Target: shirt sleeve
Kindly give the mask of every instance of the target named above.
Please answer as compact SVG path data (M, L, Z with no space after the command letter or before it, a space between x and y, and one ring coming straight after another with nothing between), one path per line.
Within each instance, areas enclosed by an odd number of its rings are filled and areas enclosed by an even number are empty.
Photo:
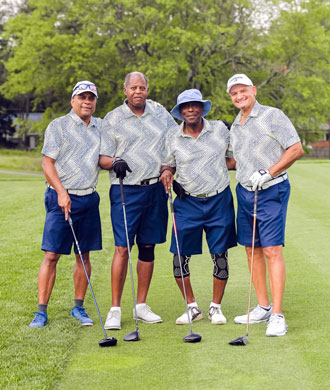
M295 128L289 118L280 110L276 108L275 114L273 118L271 129L274 137L284 149L286 149L298 142L300 142L299 136Z
M166 136L165 140L163 153L162 158L162 165L166 165L172 167L176 167L175 157L173 153L173 145L172 147L173 141L173 135L171 131L169 131Z
M115 155L116 149L116 143L115 136L111 123L111 117L108 113L104 119L103 118L101 129L101 138L100 155L103 155L112 157Z
M45 132L44 138L44 142L43 147L41 153L45 156L49 157L55 160L57 159L63 144L63 136L61 122L58 118L49 124Z

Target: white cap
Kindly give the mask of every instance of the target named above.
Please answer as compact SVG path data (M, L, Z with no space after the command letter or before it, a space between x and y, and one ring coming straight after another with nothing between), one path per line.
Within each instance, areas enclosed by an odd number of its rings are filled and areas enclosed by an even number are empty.
M83 81L81 81L76 84L73 89L72 94L72 98L76 95L81 94L85 92L89 92L93 93L96 97L98 97L97 88L94 83L91 82L87 80Z
M253 86L253 84L251 80L244 74L236 74L230 78L227 83L227 93L229 93L231 88L235 85L241 84L244 85Z

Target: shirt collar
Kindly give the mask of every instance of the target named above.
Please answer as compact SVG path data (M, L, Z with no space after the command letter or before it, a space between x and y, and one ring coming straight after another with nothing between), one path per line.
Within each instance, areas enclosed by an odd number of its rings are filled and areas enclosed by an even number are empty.
M248 117L257 117L262 106L258 103L257 99ZM239 124L242 116L242 112L240 111L235 120L233 124Z
M208 121L204 118L202 118L203 122L203 128L201 132L197 138L201 136L207 132L211 131L213 130ZM188 137L190 138L191 136L184 133L183 129L184 125L184 122L182 122L179 126L180 130L178 135L182 137Z
M82 124L86 125L86 123L75 113L73 109L71 109L70 113L69 113L71 117L76 123L77 125ZM88 127L96 127L97 125L97 119L92 116L89 124Z
M126 118L137 116L137 115L133 113L133 112L129 107L127 103L127 99L125 99L123 105L123 111ZM142 116L144 116L148 114L153 114L153 110L154 111L150 103L148 98L146 101L146 104L144 112Z

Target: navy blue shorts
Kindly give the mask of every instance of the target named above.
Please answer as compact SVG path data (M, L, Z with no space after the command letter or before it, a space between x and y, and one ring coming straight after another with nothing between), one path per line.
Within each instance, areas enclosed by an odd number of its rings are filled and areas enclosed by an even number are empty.
M255 237L255 247L266 247L284 245L285 227L288 202L290 194L290 183L288 179L265 190L258 190L257 219ZM236 186L237 201L238 199L237 222L238 243L244 246L251 247L252 245L253 224L254 192L247 190L239 184Z
M124 185L125 205L129 240L130 246L134 244L135 237L137 244L154 244L166 242L168 216L167 197L163 184L159 182L148 186L130 185ZM127 243L123 215L123 210L119 185L112 185L110 189L111 217L115 242L116 246L127 247Z
M84 196L70 195L71 201L71 218L73 222L73 227L82 253L90 251L102 249L102 242L101 225L99 211L99 203L100 199L97 192L93 192L92 194ZM55 189L47 188L45 195L45 202L46 216L41 249L45 251L50 251L59 254L71 254L72 244L74 244L74 253L78 253L70 226L68 221L65 220L65 214L59 206L57 194Z
M215 196L207 198L200 198L187 196L183 199L176 198L174 201L174 208L178 237L179 246L181 255L193 255L202 253L202 243L203 229L205 232L210 254L223 253L228 249L237 245L236 239L235 220L235 215L232 195L229 185L224 191ZM174 232L172 230L172 238L170 251L177 255L177 250Z

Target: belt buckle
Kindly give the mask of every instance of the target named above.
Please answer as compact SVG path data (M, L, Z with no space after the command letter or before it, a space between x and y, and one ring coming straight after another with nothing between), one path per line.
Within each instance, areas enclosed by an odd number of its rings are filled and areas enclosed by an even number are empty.
M141 181L140 185L143 186L148 186L150 182L150 179L145 179Z
M199 194L195 196L198 198L206 198L207 196L207 194Z

